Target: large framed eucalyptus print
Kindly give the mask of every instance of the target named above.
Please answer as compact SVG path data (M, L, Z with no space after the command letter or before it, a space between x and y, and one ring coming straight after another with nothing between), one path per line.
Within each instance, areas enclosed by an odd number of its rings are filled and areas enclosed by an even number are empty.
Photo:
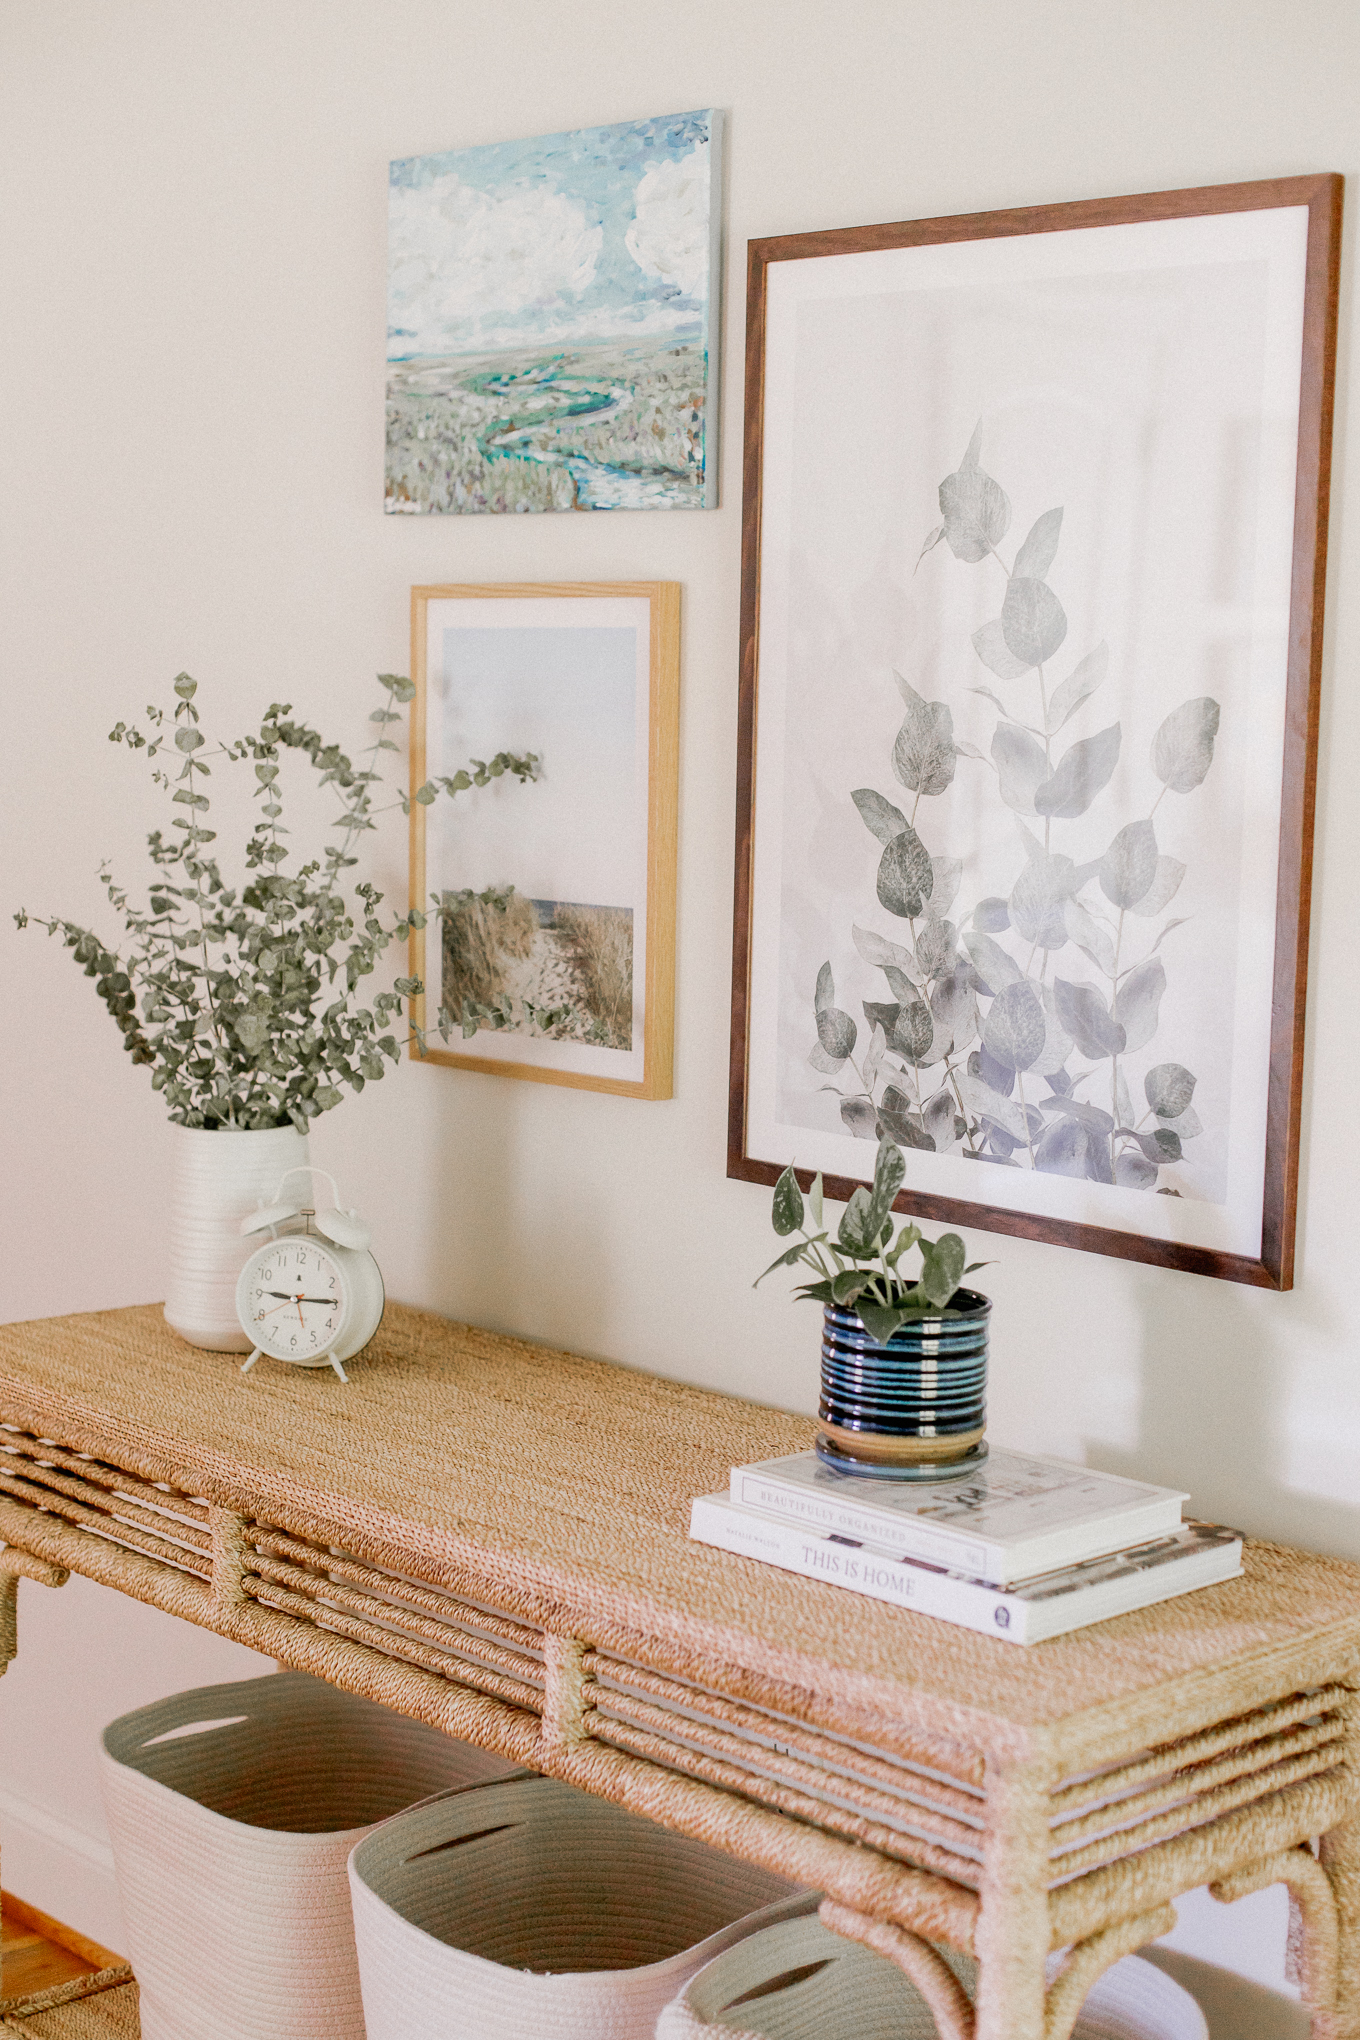
M1283 1289L1291 1282L1342 180L1324 175L755 241L749 260L741 706L729 1174L770 1183L787 1163L822 1172L836 1197L869 1178L882 1133L909 1151L903 1205L925 1216Z

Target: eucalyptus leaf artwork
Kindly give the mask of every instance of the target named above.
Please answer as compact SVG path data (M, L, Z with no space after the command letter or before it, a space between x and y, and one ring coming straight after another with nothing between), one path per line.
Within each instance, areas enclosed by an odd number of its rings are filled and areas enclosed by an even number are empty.
M886 997L858 1002L862 1020L838 1003L831 961L822 964L815 987L813 1066L837 1093L842 1124L854 1135L1001 1167L1079 1178L1129 1191L1181 1195L1175 1168L1203 1128L1192 1107L1197 1075L1171 1055L1144 1071L1137 1100L1130 1096L1125 1059L1157 1042L1168 965L1157 951L1182 919L1163 919L1188 869L1160 841L1176 842L1175 797L1193 796L1213 767L1221 704L1206 695L1185 700L1162 719L1136 783L1147 811L1125 819L1109 792L1124 745L1121 721L1103 721L1099 696L1110 666L1102 641L1065 660L1069 621L1052 579L1061 551L1063 507L1043 510L1014 548L1012 496L983 466L980 423L955 470L939 483L940 522L926 536L916 566L942 544L955 562L996 579L1000 614L971 635L974 656L1007 690L972 686L995 714L988 756L956 741L951 705L924 699L905 677L894 675L906 712L888 759L895 799L874 786L854 789L850 800L879 844L876 903L902 926L896 943L856 926L858 954L885 977ZM1010 870L986 872L982 896L962 911L956 897L966 845L939 841L926 805L952 786L959 767L996 776L990 794L1015 816ZM1109 823L1103 855L1080 862L1064 848L1064 824L1083 819L1099 806Z
M756 392L745 473L727 1173L769 1187L796 1158L840 1202L868 1180L884 1135L907 1154L917 1216L1272 1288L1291 1286L1303 1093L1303 1039L1341 181L1325 175L782 235L750 244L746 386Z
M120 721L109 739L155 761L152 779L174 810L169 832L155 828L146 839L152 874L146 905L136 904L105 864L99 875L128 940L115 949L92 930L59 916L34 921L71 950L120 1032L134 1064L146 1066L174 1124L245 1131L291 1126L299 1129L383 1075L408 1041L395 1030L405 1005L422 990L418 978L400 977L365 1001L358 995L390 944L426 922L424 910L384 916L382 893L355 873L361 838L377 828L381 754L398 750L392 734L415 690L406 677L379 674L383 702L372 714L374 740L357 765L282 702L268 706L255 732L211 745L200 726L196 681L182 673L174 682L174 712L148 706L145 731ZM294 851L284 819L282 764L289 752L300 754L338 799L334 839L314 853ZM214 772L248 767L260 813L245 842L243 879L224 876L209 816ZM503 752L423 783L412 798L422 808L512 775L523 783L538 777L539 758ZM515 1015L497 1010L462 1016L469 1028L511 1025ZM401 793L386 806L410 813L411 800ZM14 917L21 930L31 917L22 909Z

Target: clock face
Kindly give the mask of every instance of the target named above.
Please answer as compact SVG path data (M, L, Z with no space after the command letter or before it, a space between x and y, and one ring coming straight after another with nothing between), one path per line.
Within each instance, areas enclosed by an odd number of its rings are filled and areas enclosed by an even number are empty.
M243 1273L238 1290L238 1308L242 1322L260 1350L277 1359L305 1364L321 1359L342 1336L349 1313L349 1288L339 1262L324 1242L312 1236L292 1234L255 1249Z

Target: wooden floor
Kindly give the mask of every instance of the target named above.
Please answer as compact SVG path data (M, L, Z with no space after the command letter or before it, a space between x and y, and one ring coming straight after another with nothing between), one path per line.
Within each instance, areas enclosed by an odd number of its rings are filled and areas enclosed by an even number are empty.
M6 1998L29 1995L120 1962L121 1958L6 1892L0 1898L0 1995Z

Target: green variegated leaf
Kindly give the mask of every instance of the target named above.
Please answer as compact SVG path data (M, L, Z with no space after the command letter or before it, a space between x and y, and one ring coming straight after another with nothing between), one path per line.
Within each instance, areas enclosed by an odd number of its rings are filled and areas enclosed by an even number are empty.
M756 1279L752 1286L757 1286L770 1274L783 1267L794 1265L799 1261L806 1249L799 1243L778 1256Z
M945 1233L932 1245L925 1241L921 1241L922 1271L918 1286L926 1301L938 1309L947 1306L961 1281L966 1260L966 1248L961 1237L953 1233Z
M871 1196L871 1208L878 1230L882 1229L893 1203L905 1180L906 1164L902 1151L891 1139L885 1138L879 1143Z
M913 1314L896 1305L884 1305L871 1302L862 1295L856 1307L860 1318L871 1338L881 1344L886 1345L901 1325Z
M867 1188L860 1186L855 1189L842 1215L837 1234L838 1243L845 1252L852 1254L867 1254L876 1251L878 1234L882 1221L876 1214L871 1194Z
M775 1187L772 1214L772 1223L777 1235L784 1236L802 1227L804 1213L802 1196L791 1165L782 1172Z

